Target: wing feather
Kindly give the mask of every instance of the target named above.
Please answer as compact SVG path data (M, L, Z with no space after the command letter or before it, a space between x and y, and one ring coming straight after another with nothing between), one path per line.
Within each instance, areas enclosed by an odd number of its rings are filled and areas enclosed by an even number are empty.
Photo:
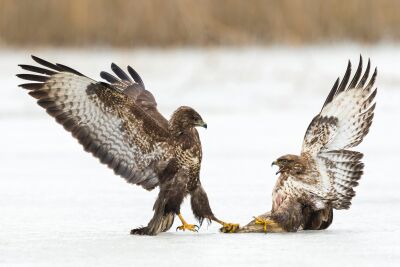
M25 70L42 74L49 75L53 75L57 73L57 72L47 69L38 67L36 66L27 65L23 64L19 64L18 66Z
M108 82L111 83L117 83L119 81L118 78L117 78L111 74L104 71L103 70L100 74L101 78L102 78Z
M364 165L361 161L363 154L358 152L345 150L335 150L331 151L320 153L316 159L316 164L321 175L321 179L325 182L325 187L319 191L326 200L333 207L337 209L347 209L350 207L352 199L355 195L354 187L358 186L358 181L363 174Z
M363 76L360 81L356 87L356 88L360 88L364 87L365 83L367 80L369 76L370 68L370 59L368 59L368 62L366 70Z
M351 63L352 62L348 61L348 65L344 76L343 79L340 84L335 93L335 96L344 91L345 90L350 77L351 71Z
M145 88L145 87L144 83L141 78L139 74L130 66L127 67L129 73L132 77L136 83L138 83L144 90Z
M326 100L320 113L314 117L306 132L302 148L302 154L313 160L320 175L320 179L319 188L314 188L317 195L327 203L337 209L346 209L350 207L352 199L355 195L354 187L358 185L358 180L362 177L364 165L361 161L363 156L360 152L345 150L357 146L367 134L372 123L376 104L375 99L378 90L373 88L377 73L376 67L367 85L365 85L368 79L370 70L370 60L369 60L365 71L361 78L362 68L362 58L360 55L360 60L357 69L351 82L347 85L350 77L351 65L349 62L345 75L339 86L337 80Z
M373 88L377 73L376 68L367 86L364 86L369 68L370 63L368 63L367 69L358 85L354 87L360 76L360 71L362 64L362 60L360 57L360 63L355 75L350 83L351 86L344 90L349 79L349 70L351 65L349 64L345 75L346 77L338 87L334 86L331 91L320 113L314 117L306 132L301 152L315 155L322 151L326 151L338 149L347 149L358 145L363 139L368 132L374 115L375 101L377 90Z
M128 75L119 67L114 63L112 63L111 66L112 71L123 81L131 82L132 81Z
M75 74L79 76L84 76L84 75L77 71L69 67L59 63L56 63L57 66L63 70L61 71L68 72Z
M86 151L91 153L104 164L113 169L116 174L121 176L131 183L141 185L149 190L158 185L158 164L168 161L171 149L167 141L169 133L145 112L129 97L108 84L95 81L68 67L60 64L55 65L34 56L35 61L51 70L25 65L21 68L30 71L48 75L42 76L30 74L19 74L18 77L29 80L38 81L42 83L35 83L21 84L20 86L29 90L29 94L38 100L38 104L46 110L59 123L76 138Z
M32 81L42 82L46 82L48 80L48 76L39 75L29 74L17 74L17 78L18 77L21 79Z
M362 65L363 65L362 57L360 54L359 62L356 72L353 78L348 87L349 88L355 88L357 83L358 82L362 72L362 67L363 69Z
M59 72L63 71L62 67L60 66L58 66L45 60L44 60L33 55L31 56L34 61L41 65Z
M338 77L334 84L331 90L326 99L322 108L323 109L327 104L331 102L334 97L340 81L340 77L339 79Z
M146 90L143 81L138 73L130 66L127 67L127 69L132 78L132 79L119 67L115 63L111 63L111 68L117 77L107 72L103 71L100 74L100 76L112 85L117 89L118 89L131 98L135 103L138 106L143 110L156 121L161 127L168 128L168 122L162 114L158 111L157 107L157 103L153 95L150 91Z

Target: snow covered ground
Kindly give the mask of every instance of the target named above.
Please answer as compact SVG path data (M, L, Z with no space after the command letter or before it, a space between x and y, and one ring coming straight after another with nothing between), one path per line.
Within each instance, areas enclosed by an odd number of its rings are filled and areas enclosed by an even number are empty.
M153 50L128 51L96 49L88 51L60 50L0 50L0 79L2 86L0 93L0 266L217 266L290 266L377 266L400 266L400 178L397 170L400 160L400 47L391 45L367 46L348 45L299 48L276 48ZM326 231L286 234L252 234L226 235L218 233L219 226L204 224L199 233L175 232L178 220L170 231L155 237L140 237L128 235L131 228L146 224L152 215L151 208L157 194L126 183L88 154L21 89L16 87L20 82L14 75L19 72L16 64L33 62L29 57L30 53L55 61L69 65L94 78L98 78L100 70L108 70L112 61L122 65L130 64L140 73L146 85L156 95L161 111L168 117L178 105L188 105L197 109L210 126L207 130L200 130L204 154L201 177L216 215L224 220L245 224L255 215L267 211L271 205L271 193L276 177L269 163L282 154L299 152L305 130L313 116L319 111L335 79L344 73L348 58L357 65L359 53L370 58L379 71L377 82L379 89L376 114L370 133L357 150L365 153L365 172L350 210L335 212L333 225ZM183 206L183 213L189 222L195 222L187 200Z

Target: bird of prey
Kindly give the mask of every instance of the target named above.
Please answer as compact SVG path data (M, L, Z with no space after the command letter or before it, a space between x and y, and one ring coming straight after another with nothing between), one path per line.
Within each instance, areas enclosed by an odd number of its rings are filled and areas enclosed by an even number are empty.
M159 194L153 208L155 214L147 226L133 229L130 234L139 235L155 235L171 228L176 214L183 224L176 229L182 230L197 231L198 226L186 222L180 212L180 206L186 196L190 195L193 213L201 225L204 219L219 222L226 231L233 231L238 225L224 222L216 218L210 207L207 195L200 182L200 172L202 153L199 135L195 127L207 127L201 116L192 108L183 106L178 108L167 121L159 112L154 96L147 90L141 78L135 70L128 65L129 77L123 70L113 63L111 67L116 76L106 72L100 74L107 82L96 81L65 65L51 63L32 55L33 60L41 66L19 65L23 69L35 74L16 74L19 78L32 81L19 86L26 89L32 97L38 99L37 103L51 116L76 138L86 151L96 157L129 183L139 185L149 191L159 186Z
M377 89L373 88L377 73L376 67L368 83L370 68L370 60L362 76L362 57L360 56L359 66L349 84L351 65L350 60L342 81L338 78L330 92L320 112L313 118L306 132L300 155L284 155L272 163L280 168L276 174L280 174L272 193L273 202L271 211L257 217L247 225L237 230L236 232L248 233L255 232L294 232L300 229L307 230L319 230L326 229L332 223L333 215L333 209L349 209L352 199L355 195L354 187L358 186L358 180L362 177L364 165L361 161L363 154L359 152L347 150L360 144L369 131L374 114Z

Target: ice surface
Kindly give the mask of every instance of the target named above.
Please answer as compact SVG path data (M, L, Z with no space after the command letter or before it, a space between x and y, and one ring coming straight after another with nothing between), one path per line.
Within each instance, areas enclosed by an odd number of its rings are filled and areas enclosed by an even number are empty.
M127 51L96 49L89 51L57 50L0 51L0 138L0 266L217 266L400 266L400 178L397 170L400 160L399 126L400 114L400 47L387 45L373 47L351 45L298 48L277 48L150 50ZM100 70L108 70L112 61L122 65L130 64L140 73L146 85L156 95L161 111L168 117L178 105L188 105L197 109L210 126L208 130L200 130L204 154L201 177L215 213L220 219L246 224L253 216L267 211L271 205L271 191L276 178L269 163L282 154L299 152L304 132L311 119L320 109L335 79L344 73L348 58L356 65L360 52L379 67L376 117L369 135L357 149L365 154L365 172L350 210L334 212L334 223L326 231L289 234L254 234L226 235L218 233L219 226L204 224L199 233L175 232L176 222L170 231L155 237L140 237L128 235L131 228L146 224L152 215L151 208L157 192L146 192L141 188L127 184L86 152L28 96L25 91L15 86L21 82L13 75L19 72L16 64L33 62L29 57L30 53L71 66L91 77L98 78ZM188 222L194 222L187 200L181 209Z

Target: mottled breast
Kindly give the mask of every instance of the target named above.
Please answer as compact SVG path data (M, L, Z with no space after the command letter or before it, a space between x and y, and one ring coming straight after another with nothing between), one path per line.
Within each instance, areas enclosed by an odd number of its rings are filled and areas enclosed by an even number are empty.
M320 196L321 194L320 189L317 182L317 184L310 182L314 179L302 179L302 177L296 177L289 175L282 174L278 179L272 194L273 202L273 210L276 210L284 200L288 197L295 199L299 202L312 207L317 210L321 209L325 207L323 200Z
M179 163L180 167L188 169L190 174L189 181L189 190L192 190L198 183L199 179L199 175L202 157L202 153L200 140L198 135L197 130L193 129L192 131L181 134L177 139L175 143L175 156Z

